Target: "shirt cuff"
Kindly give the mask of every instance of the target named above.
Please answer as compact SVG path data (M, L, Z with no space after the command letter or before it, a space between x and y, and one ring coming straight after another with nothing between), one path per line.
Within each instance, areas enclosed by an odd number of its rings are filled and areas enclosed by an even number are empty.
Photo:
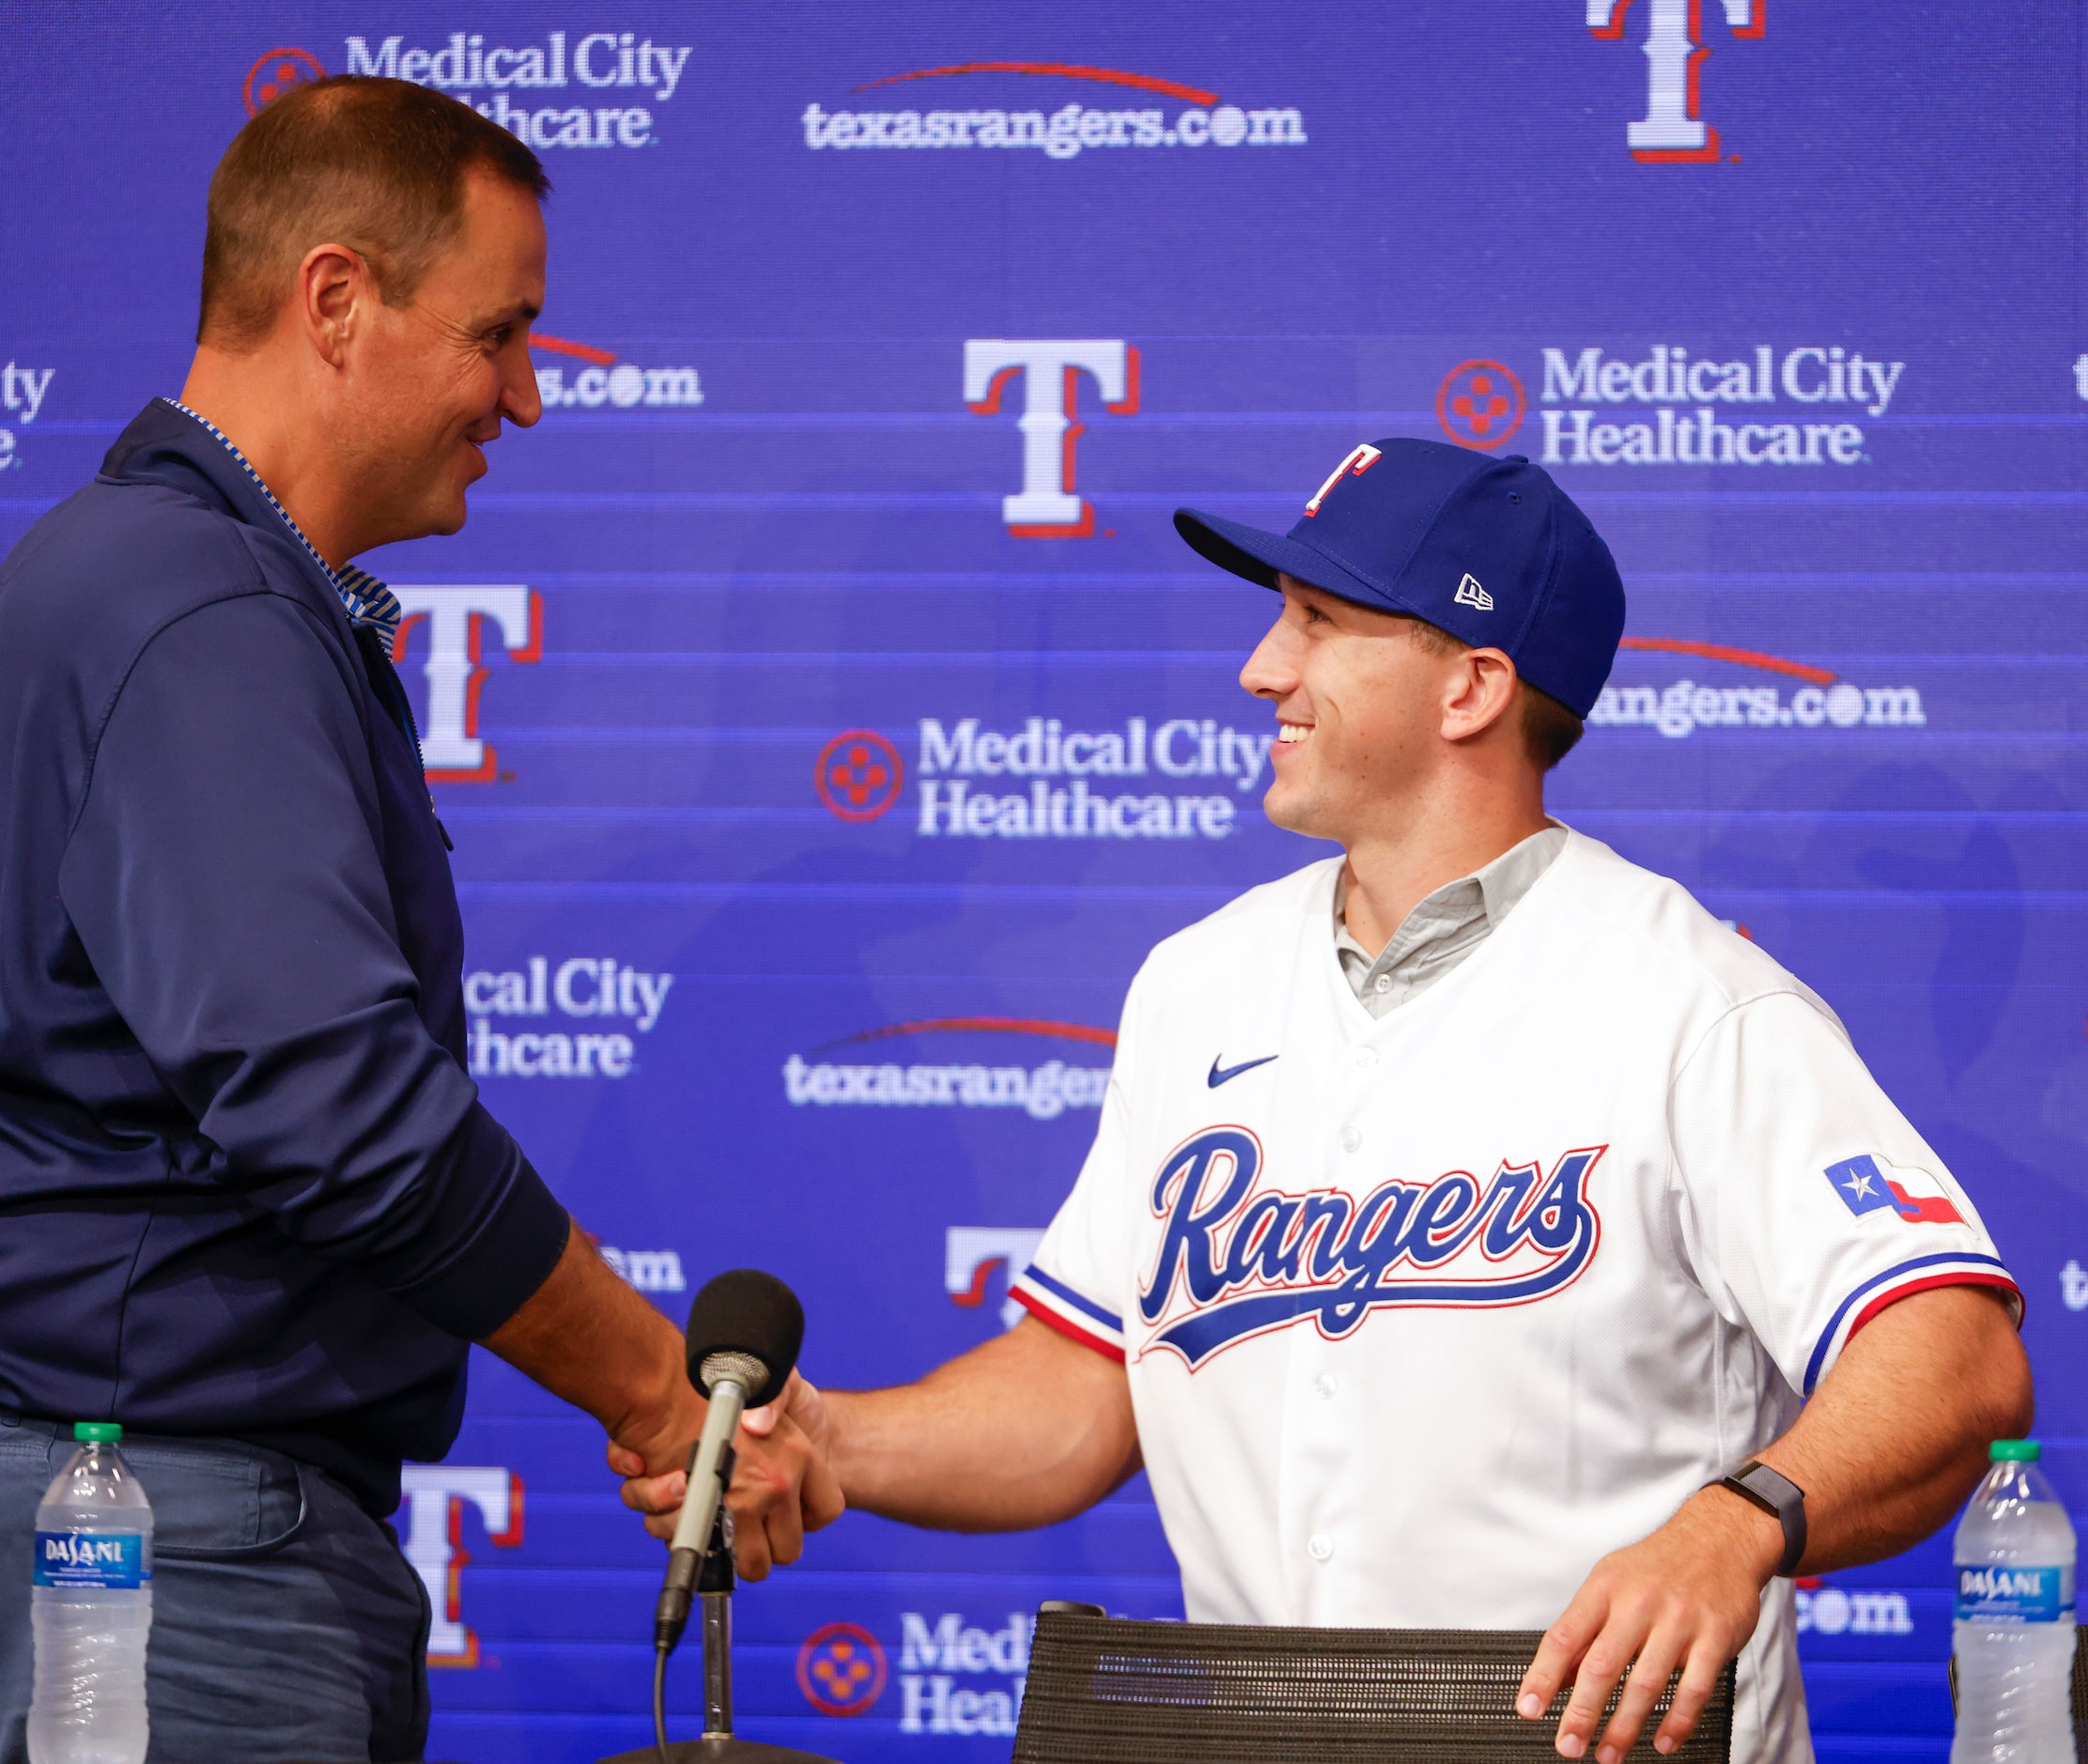
M1888 1307L1917 1292L1954 1285L1976 1285L1999 1289L2008 1296L2013 1318L2019 1329L2025 1303L2019 1287L1998 1258L1973 1252L1943 1252L1905 1261L1864 1281L1841 1302L1819 1338L1806 1368L1803 1394L1809 1396L1854 1335Z
M1125 1358L1121 1319L1032 1264L1012 1286L1010 1295L1040 1321L1061 1334L1121 1364Z
M563 1255L571 1231L571 1217L510 1137L480 1104L473 1105L460 1131L466 1136L446 1185L446 1195L481 1215L441 1266L407 1286L390 1288L394 1294L442 1330L466 1340L482 1340L509 1321L544 1284ZM487 1189L503 1190L489 1205L483 1199ZM444 1221L429 1220L430 1229L440 1230Z

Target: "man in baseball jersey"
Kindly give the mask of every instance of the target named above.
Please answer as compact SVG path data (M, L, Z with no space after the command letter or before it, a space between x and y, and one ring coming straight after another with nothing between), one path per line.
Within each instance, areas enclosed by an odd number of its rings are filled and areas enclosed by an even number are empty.
M2026 1429L2032 1398L2016 1288L1964 1191L1869 1075L1828 1005L1680 889L1545 815L1543 775L1570 748L1609 672L1625 619L1616 568L1582 512L1534 465L1390 439L1352 450L1286 537L1182 510L1175 524L1203 557L1281 596L1281 611L1241 675L1278 718L1269 818L1344 851L1251 892L1158 946L1133 982L1095 1146L1015 1293L1032 1314L1011 1332L901 1390L803 1395L794 1408L857 1506L929 1526L984 1530L1044 1524L1083 1509L1144 1463L1197 1619L1250 1623L1545 1629L1517 1706L1534 1719L1572 1681L1556 1750L1610 1763L1631 1749L1674 1667L1684 1674L1655 1749L1681 1743L1726 1660L1740 1660L1733 1756L1750 1764L1810 1758L1789 1577L1880 1558L1933 1532L1976 1482L1989 1439ZM656 1513L680 1498L675 1477L628 1483L626 1499Z

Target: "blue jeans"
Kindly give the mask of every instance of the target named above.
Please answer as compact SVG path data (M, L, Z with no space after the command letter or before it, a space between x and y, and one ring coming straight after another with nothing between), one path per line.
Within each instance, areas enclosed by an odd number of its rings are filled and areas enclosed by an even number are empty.
M429 1714L425 1652L430 1615L426 1595L389 1524L370 1517L326 1474L276 1453L233 1442L126 1434L120 1447L152 1502L155 1528L154 1615L147 1652L148 1764L282 1764L285 1759L385 1764L422 1758ZM32 1637L28 1602L35 1508L74 1448L70 1428L0 1412L0 1764L26 1764L25 1722L31 1692Z

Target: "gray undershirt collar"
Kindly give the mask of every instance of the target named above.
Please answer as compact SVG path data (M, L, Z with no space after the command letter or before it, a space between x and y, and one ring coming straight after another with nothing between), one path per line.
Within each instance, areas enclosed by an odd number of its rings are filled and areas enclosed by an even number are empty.
M1504 921L1557 858L1568 841L1568 828L1555 822L1515 845L1476 872L1435 890L1415 905L1374 960L1346 928L1347 867L1338 879L1334 904L1335 942L1341 967L1359 1001L1373 1016L1382 1017L1428 989L1463 961Z

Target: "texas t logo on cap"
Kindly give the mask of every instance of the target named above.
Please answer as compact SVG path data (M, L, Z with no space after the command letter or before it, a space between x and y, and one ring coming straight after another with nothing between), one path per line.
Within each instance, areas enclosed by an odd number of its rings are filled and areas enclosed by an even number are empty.
M1382 456L1382 449L1368 443L1359 443L1337 467L1307 503L1304 512L1307 517L1315 516L1324 499L1345 473L1361 474Z
M1498 648L1514 662L1519 676L1585 719L1607 678L1624 626L1625 597L1614 560L1584 514L1543 471L1520 455L1494 460L1464 449L1400 437L1353 446L1324 480L1288 535L1274 534L1185 508L1175 512L1176 530L1205 559L1272 590L1282 575L1361 605L1417 617L1476 647Z

